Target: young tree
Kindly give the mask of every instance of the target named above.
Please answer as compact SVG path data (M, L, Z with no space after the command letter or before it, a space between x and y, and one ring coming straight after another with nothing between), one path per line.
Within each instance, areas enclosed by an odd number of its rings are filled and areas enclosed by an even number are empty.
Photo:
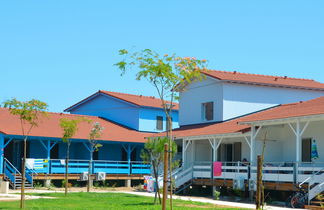
M9 109L10 113L19 117L21 126L22 133L24 140L23 158L22 163L22 176L21 193L20 208L24 208L25 206L25 190L26 170L25 168L26 162L27 140L30 133L33 128L38 126L38 123L40 115L44 115L48 105L45 103L41 101L34 99L25 102L17 100L14 97L13 99L5 101L4 103L4 107Z
M83 121L86 121L86 119L82 118L71 119L67 118L61 118L60 121L60 126L63 130L63 132L62 141L67 144L66 152L65 169L65 196L67 195L68 189L68 170L69 156L71 141L70 139L74 136L78 129L78 124Z
M158 172L163 162L164 146L165 143L168 143L169 139L165 137L160 137L156 138L151 138L145 143L144 148L141 152L141 157L145 163L150 164L151 164L152 167L155 180L156 188L154 203L155 205L156 203L157 197L159 198L159 202L161 205L161 199L158 181ZM172 158L173 159L177 151L177 147L176 143L172 140L171 145L172 143L172 151L176 151L175 152L171 154L173 155ZM178 163L174 161L173 166L174 166Z
M184 89L187 84L195 81L204 79L205 77L201 72L202 70L207 71L205 67L208 61L204 60L199 60L193 57L179 57L174 54L170 55L166 54L162 56L155 52L149 49L147 49L137 52L131 53L124 49L119 51L120 55L124 56L123 60L115 64L121 71L122 75L129 69L133 67L137 67L136 70L137 71L136 78L138 80L146 79L156 90L162 103L161 105L166 116L167 122L167 135L169 138L168 147L170 148L172 137L172 110L174 105L174 101L177 97L175 90L180 91ZM172 210L172 186L170 187L170 206ZM169 167L170 178L172 179L172 169ZM169 162L171 163L171 155L169 155ZM174 153L171 149L169 153ZM165 100L169 98L169 101Z
M94 123L92 128L89 134L89 142L90 156L88 172L88 179L87 188L87 192L90 192L91 184L91 170L93 159L93 153L94 151L98 151L101 146L102 148L102 144L100 144L95 140L99 138L100 138L101 135L104 129L105 128L101 126L99 122L95 122L97 123Z

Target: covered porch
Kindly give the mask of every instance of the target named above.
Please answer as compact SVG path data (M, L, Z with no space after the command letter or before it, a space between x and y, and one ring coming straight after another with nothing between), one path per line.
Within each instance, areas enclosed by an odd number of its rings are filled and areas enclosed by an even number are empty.
M104 172L108 174L125 174L129 175L134 174L150 174L150 166L142 162L140 158L140 153L144 143L128 142L104 141L97 141L103 146L98 150L93 153L91 171L93 173ZM42 137L29 137L27 143L27 167L32 170L34 174L61 174L65 173L66 144L60 138ZM0 174L4 174L6 170L9 166L11 172L16 170L21 171L23 144L23 140L22 136L14 135L8 135L0 134ZM90 156L90 146L88 140L76 139L72 139L70 148L69 173L72 174L79 174L88 171Z
M199 136L191 136L176 140L178 144L181 144L182 152L182 163L184 169L190 169L187 172L191 171L193 179L231 180L256 180L256 156L261 155L264 148L263 180L268 182L285 183L307 183L311 180L317 182L324 181L324 173L322 173L324 166L324 155L320 153L324 150L324 129L324 119L320 117L306 118L305 117L286 120L280 119L275 121L249 122L241 123L250 125L251 129L247 132ZM218 176L213 176L213 161L222 162L222 173ZM315 142L317 148L318 158L312 158L312 146Z

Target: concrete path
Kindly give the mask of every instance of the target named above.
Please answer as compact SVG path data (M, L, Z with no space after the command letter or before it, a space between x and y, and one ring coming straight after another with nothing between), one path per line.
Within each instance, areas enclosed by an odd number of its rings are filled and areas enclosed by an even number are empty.
M255 209L255 205L246 203L232 202L227 201L215 200L208 198L200 197L180 196L173 195L173 198L187 201L195 201L197 202L208 203L223 206L233 207L242 208ZM124 193L136 195L153 197L155 196L154 193L140 192L129 192L117 191L113 191L111 192L118 193ZM290 208L281 207L271 206L266 206L265 209L270 210L277 210L292 209ZM293 210L297 210L299 209L295 209Z
M20 200L20 194L0 194L0 201L11 201ZM26 195L25 197L27 200L32 199L47 198L51 199L52 198L54 197L38 196L34 196Z

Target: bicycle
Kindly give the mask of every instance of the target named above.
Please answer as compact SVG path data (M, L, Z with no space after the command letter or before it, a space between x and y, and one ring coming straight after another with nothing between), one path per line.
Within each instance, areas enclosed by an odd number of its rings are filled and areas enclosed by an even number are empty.
M294 194L290 196L289 197L286 202L286 204L288 207L295 208L304 208L305 205L307 201L307 197L308 195L303 188L299 187L298 186L298 191Z

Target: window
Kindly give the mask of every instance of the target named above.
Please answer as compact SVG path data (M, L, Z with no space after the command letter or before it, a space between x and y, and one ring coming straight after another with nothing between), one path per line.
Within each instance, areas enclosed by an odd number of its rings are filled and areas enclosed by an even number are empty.
M94 150L93 153L93 160L99 160L99 151L98 150Z
M53 147L50 152L50 158L53 159L59 159L59 145L57 142Z
M302 139L302 162L311 162L311 139L309 138L305 139Z
M170 122L166 121L166 130L169 130L170 127L172 128L173 117L172 119L171 117L171 122L169 123ZM171 126L168 125L170 124Z
M159 130L163 130L163 117L161 116L157 116L156 119L156 129Z
M205 121L209 121L213 120L213 102L205 102L207 103L202 103L202 120Z

